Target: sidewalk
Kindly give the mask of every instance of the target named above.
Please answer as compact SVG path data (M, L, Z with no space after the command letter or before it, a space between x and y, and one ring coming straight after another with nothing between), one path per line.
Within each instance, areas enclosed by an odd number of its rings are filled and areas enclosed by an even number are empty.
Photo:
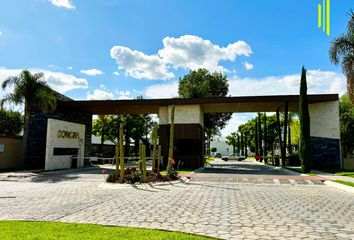
M354 178L349 177L345 176L338 176L334 174L320 171L318 170L311 170L311 173L316 173L318 176L326 178L330 180L340 180L354 183Z

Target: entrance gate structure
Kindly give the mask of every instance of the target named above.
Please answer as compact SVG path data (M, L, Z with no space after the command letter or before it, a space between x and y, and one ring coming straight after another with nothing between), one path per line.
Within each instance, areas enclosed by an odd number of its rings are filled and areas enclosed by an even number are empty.
M43 142L42 147L46 146L47 123L49 118L68 121L85 125L84 148L84 153L86 157L90 156L90 152L92 121L92 115L136 114L159 114L159 140L165 161L167 160L168 152L171 106L175 107L174 159L183 162L184 167L199 167L204 165L204 114L214 112L230 112L234 113L253 112L283 112L287 109L291 112L297 112L299 108L299 95L277 95L273 96L218 97L204 98L184 98L160 99L114 100L101 100L79 101L68 100L59 102L55 113L37 115L31 115L32 122L38 122L34 129L30 126L29 142ZM337 94L322 94L320 95L308 95L310 119L310 131L314 167L342 167L340 148L339 103ZM25 161L26 165L33 168L44 168L45 164L50 159L46 159L46 149L40 149L38 145L28 145ZM36 155L30 154L36 151Z

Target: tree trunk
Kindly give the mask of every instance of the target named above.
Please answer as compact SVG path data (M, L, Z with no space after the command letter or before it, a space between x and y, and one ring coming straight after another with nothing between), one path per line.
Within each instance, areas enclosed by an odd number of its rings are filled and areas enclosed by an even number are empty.
M266 159L267 155L267 117L265 112L264 114L264 156Z
M24 168L31 167L29 166L30 164L26 161L30 159L30 155L29 157L27 152L28 138L30 121L30 107L26 100L25 102L25 112L24 121L23 140L23 150L22 148L23 154L23 158L21 163L21 167Z
M263 156L262 145L262 135L261 120L261 115L262 114L258 113L258 127L259 135L258 133L259 143L259 155L262 156Z
M256 121L255 128L255 155L257 156L259 155L258 148L258 126L257 128L258 124Z
M241 155L244 156L244 141L243 134L241 131Z
M239 156L240 154L240 137L238 133L237 135L237 152Z
M125 146L124 150L125 156L129 157L130 155L130 137L128 133L126 131L125 140Z

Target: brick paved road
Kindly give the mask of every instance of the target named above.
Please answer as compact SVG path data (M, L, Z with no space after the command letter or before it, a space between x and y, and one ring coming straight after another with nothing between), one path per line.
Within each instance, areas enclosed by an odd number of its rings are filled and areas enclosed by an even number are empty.
M152 187L105 188L98 186L103 184L103 177L98 169L87 169L79 171L59 172L29 177L20 177L0 178L0 219L46 220L51 221L94 223L111 225L143 227L182 231L230 239L354 239L354 195L325 185L293 184L281 184L261 182L236 183L218 182L194 182Z

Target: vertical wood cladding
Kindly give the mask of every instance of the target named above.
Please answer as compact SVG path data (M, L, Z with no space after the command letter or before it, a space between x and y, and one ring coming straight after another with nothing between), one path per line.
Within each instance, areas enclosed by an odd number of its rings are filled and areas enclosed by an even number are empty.
M204 135L202 126L199 124L175 124L174 145L174 158L177 164L180 160L183 168L195 168L200 167L204 165L203 149ZM160 125L159 130L159 139L161 146L161 150L164 161L164 166L166 166L168 157L168 153L169 145L168 147L169 139L169 135L170 125Z

